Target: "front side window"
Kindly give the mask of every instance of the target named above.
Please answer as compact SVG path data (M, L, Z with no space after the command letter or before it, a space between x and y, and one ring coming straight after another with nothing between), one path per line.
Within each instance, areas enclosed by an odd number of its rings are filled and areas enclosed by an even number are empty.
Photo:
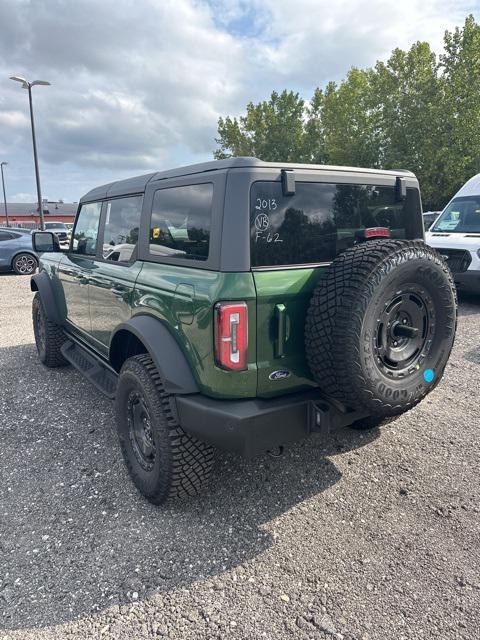
M268 266L312 264L332 261L336 256L354 244L356 231L371 227L388 227L392 238L421 238L423 234L419 194L417 189L408 188L406 200L396 201L394 187L365 185L297 182L295 195L283 196L281 182L257 182L252 185L250 211L251 263L253 267Z
M213 189L213 183L200 184L168 188L157 191L154 197L150 226L149 249L152 256L198 260L207 260L209 252L209 245L212 209Z
M14 237L11 233L2 231L0 231L0 242L10 240Z
M132 196L112 200L106 203L106 213L103 242L103 256L105 260L120 262L130 262L134 258L134 254L138 241L141 212L142 208L143 196Z
M456 233L480 233L480 195L478 196L468 196L456 198L450 203L437 220L435 224L430 231Z
M73 238L72 251L76 254L90 256L95 256L96 252L101 206L101 202L96 202L82 205L76 221Z

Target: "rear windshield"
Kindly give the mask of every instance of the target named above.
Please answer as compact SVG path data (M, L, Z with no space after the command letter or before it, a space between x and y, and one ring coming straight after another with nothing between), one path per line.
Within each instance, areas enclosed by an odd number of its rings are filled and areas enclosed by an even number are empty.
M312 264L332 261L338 254L354 244L356 230L372 227L389 227L392 238L402 239L421 238L423 234L420 200L418 189L408 188L406 201L396 202L394 186L384 186L296 182L296 194L284 197L281 182L257 182L252 185L250 207L251 267Z
M449 204L440 216L430 231L455 233L480 233L480 195L478 196L468 196L456 198Z

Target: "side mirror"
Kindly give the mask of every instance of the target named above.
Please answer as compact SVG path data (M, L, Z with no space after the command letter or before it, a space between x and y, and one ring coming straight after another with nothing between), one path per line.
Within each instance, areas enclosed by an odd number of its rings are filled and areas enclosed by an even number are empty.
M44 231L33 232L32 244L35 251L39 253L50 252L60 252L60 246L58 238L55 233Z

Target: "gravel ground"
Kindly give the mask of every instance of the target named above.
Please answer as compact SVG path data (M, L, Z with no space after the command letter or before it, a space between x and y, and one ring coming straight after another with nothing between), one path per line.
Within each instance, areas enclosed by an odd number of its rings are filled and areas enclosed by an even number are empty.
M477 638L480 625L480 487L479 483L480 299L462 300L457 341L443 382L421 405L382 430L363 435L347 429L326 444L315 437L288 449L282 458L263 457L250 462L220 453L209 492L197 499L158 509L141 499L129 481L117 445L111 404L73 369L47 370L37 362L30 317L29 278L1 275L0 288L0 639L34 640L71 638L272 639L383 640Z

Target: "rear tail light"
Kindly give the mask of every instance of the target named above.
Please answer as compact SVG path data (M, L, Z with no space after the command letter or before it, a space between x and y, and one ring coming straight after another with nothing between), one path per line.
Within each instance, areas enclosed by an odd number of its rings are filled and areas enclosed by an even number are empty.
M364 241L369 239L382 238L390 238L391 234L390 229L385 227L374 227L358 230L355 233L355 241L359 242Z
M247 363L248 329L248 321L247 306L245 302L239 302L235 303L218 303L215 307L215 356L217 364L225 369L232 370L241 370L246 369Z

